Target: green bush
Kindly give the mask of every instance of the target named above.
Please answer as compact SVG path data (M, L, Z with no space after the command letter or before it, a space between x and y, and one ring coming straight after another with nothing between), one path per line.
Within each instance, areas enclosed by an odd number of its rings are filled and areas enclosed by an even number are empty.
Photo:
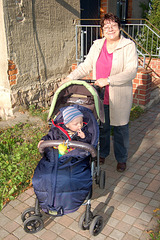
M0 131L0 170L1 168L0 175L0 211L4 204L8 201L13 199L22 191L28 186L31 185L31 181L34 170L37 164L40 159L40 155L38 150L37 145L42 136L46 134L46 130L48 131L46 127L41 128L39 127L35 127L30 124L18 124L12 128L5 129Z

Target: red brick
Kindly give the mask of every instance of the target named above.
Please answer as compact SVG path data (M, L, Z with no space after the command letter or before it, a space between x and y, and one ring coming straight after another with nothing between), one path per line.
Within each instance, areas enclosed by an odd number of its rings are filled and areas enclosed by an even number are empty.
M15 70L10 70L8 71L8 75L13 75L18 73L18 69L13 69Z
M140 89L139 94L145 95L150 94L150 89L146 89L148 90L141 90Z
M137 88L137 84L133 83L133 89L136 89Z
M133 103L136 104L138 104L138 100L137 99L133 99Z
M137 89L133 89L133 94L138 94L139 92L140 91L136 88Z
M10 86L15 85L16 84L16 80L12 80L14 81L10 81Z
M10 65L8 65L8 69L11 70L15 69L16 67L16 65L14 64Z
M142 105L146 105L149 101L149 99L145 100L139 100L139 104Z
M16 75L11 75L10 77L9 75L9 80L13 80L16 79Z
M138 88L142 90L148 89L150 86L146 85L139 85Z
M9 65L10 64L11 64L15 63L11 60L8 60Z
M137 98L140 99L146 100L146 96L142 95L137 95Z
M137 79L134 79L134 83L135 83L139 84L140 82L139 81L141 80Z

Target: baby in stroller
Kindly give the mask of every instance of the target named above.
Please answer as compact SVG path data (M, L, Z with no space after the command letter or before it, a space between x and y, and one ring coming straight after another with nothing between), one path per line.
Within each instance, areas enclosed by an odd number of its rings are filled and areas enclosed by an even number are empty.
M56 217L76 211L85 201L86 210L79 220L79 227L83 230L89 229L91 234L95 236L101 231L103 224L103 218L97 215L93 216L91 209L92 183L94 178L100 188L104 189L105 179L104 171L99 168L99 152L97 147L99 140L99 126L95 117L96 116L103 121L104 117L102 105L96 90L91 86L85 82L79 81L70 83L66 83L59 88L54 95L48 117L48 120L53 122L50 130L46 136L44 136L38 144L39 150L43 155L36 168L33 175L32 182L36 196L35 207L27 209L23 212L21 217L24 224L24 230L29 233L34 233L41 230L44 225L42 218L41 210L50 215ZM65 144L67 147L67 152L59 154L57 147L61 144ZM79 97L82 93L83 95L81 99ZM52 116L55 116L53 121Z
M68 147L67 154L59 154L58 150L52 147L46 147L44 150L44 155L36 167L32 181L35 193L44 212L58 216L75 211L79 208L86 198L92 187L92 181L90 161L90 153L84 149L72 148ZM62 139L67 146L67 141L80 143L86 145L86 144L96 146L98 141L99 131L97 122L91 110L79 105L71 105L60 109L54 120L52 120L52 125L50 130L47 135L42 138L38 145L40 147L51 140L62 141Z
M67 138L70 140L75 140L80 141L91 144L92 134L88 131L87 122L83 122L83 113L79 110L78 110L76 106L69 106L65 108L62 113L63 117L63 122L61 123L59 123L56 125L53 120L52 122L53 124L49 132L46 136L42 137L41 141L38 144L38 148L43 141L47 140L62 139L66 140ZM59 150L59 157L63 155L63 154L62 150L58 148Z

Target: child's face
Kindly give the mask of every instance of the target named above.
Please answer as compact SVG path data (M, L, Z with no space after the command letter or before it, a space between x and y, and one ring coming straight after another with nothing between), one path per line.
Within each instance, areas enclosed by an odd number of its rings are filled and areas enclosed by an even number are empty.
M72 121L67 124L66 123L66 127L70 129L71 131L76 132L80 131L83 125L83 117L78 117L72 120Z

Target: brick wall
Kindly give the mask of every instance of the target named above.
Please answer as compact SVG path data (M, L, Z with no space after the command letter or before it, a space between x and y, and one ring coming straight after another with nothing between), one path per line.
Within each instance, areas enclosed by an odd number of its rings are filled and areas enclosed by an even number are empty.
M141 105L145 106L150 100L151 90L152 76L152 72L148 70L143 69L139 69L137 73L136 77L133 81L133 103L137 105ZM83 79L92 79L92 73L91 71L90 75L87 76ZM72 66L72 70L76 69L77 68L77 64L73 64Z
M11 86L16 84L17 82L17 77L18 69L16 67L15 63L11 60L9 60L8 63L8 78L10 85Z
M156 58L152 58L150 63L149 66L150 70L152 70L152 76L156 78L160 78L160 59ZM148 59L146 59L146 64L148 61Z
M150 71L143 69L138 69L138 71L136 77L133 81L133 103L137 105L141 105L145 106L146 104L150 102L151 88L151 84L152 80L151 71Z

